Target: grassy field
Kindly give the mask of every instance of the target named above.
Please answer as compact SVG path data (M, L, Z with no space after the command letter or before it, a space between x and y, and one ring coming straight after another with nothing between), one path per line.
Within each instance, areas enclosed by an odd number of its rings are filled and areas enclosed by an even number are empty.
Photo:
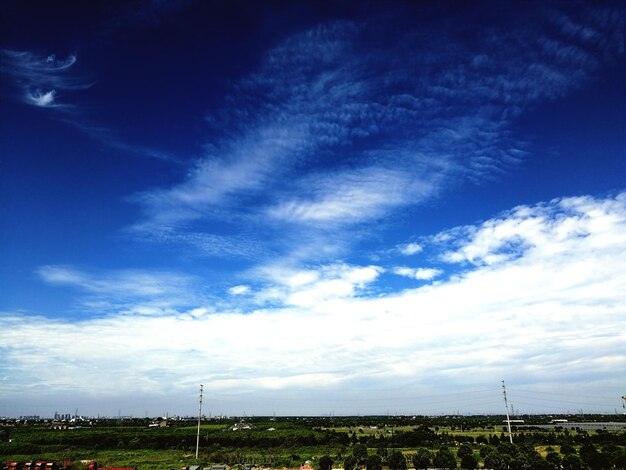
M483 463L479 452L487 447L504 451L510 446L499 417L476 419L424 419L371 417L367 418L251 418L246 421L250 429L234 431L233 426L242 424L237 420L204 422L201 427L199 460L195 459L197 428L193 421L172 422L166 427L149 427L149 420L103 420L85 424L79 429L51 429L49 423L21 424L3 427L10 432L11 442L0 442L0 460L37 461L73 461L75 470L85 470L87 461L94 460L105 466L122 467L136 467L140 470L168 470L196 464L221 464L278 468L296 468L308 460L314 464L323 456L328 455L335 461L335 468L342 468L344 457L351 456L356 445L365 446L367 454L384 456L395 450L400 451L409 458L420 448L426 448L434 453L445 445L455 456L461 445L469 445L474 455ZM560 444L567 443L578 453L583 442L596 442L598 449L609 449L613 452L622 452L626 446L626 433L559 431L527 431L515 432L514 441L544 457L551 451L560 451Z

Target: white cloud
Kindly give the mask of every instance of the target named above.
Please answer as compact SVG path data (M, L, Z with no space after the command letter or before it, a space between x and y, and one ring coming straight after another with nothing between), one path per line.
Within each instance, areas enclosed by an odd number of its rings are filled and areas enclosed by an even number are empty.
M257 293L257 300L262 303L267 301L278 302L291 306L297 306L305 308L313 307L327 301L352 298L369 284L375 281L383 269L377 266L370 266L360 267L343 264L332 264L309 270L297 270L279 265L269 265L258 269L259 276L271 282L269 286Z
M45 107L53 105L55 98L56 93L53 89L45 93L38 89L34 91L27 93L27 99L30 103L41 107Z
M413 274L415 279L422 280L430 280L440 275L442 272L441 270L434 268L417 268Z
M564 199L532 207L520 207L479 225L457 228L432 238L444 246L443 259L467 270L450 280L398 293L376 291L376 282L385 268L337 263L299 267L293 259L262 268L250 295L231 298L233 310L208 304L185 275L139 271L89 272L62 266L43 266L38 274L49 284L79 288L88 295L82 305L108 314L75 322L18 313L0 315L0 329L13 335L0 337L1 368L11 385L0 393L10 403L28 383L65 391L113 394L168 393L208 379L210 391L251 392L258 387L275 389L327 387L349 396L361 385L410 389L421 384L494 383L514 369L518 382L556 384L575 389L603 383L614 390L625 370L626 290L624 195L600 200L588 197ZM524 154L524 145L511 136L511 120L534 103L558 97L582 83L598 65L592 56L611 58L617 20L587 35L584 27L569 20L559 22L566 36L549 42L550 22L532 21L527 33L489 34L470 51L453 37L418 46L434 51L422 54L408 34L405 51L390 55L383 41L363 51L359 34L368 34L367 27L344 23L325 24L289 38L261 59L260 70L235 85L223 112L226 132L179 184L137 195L146 215L144 228L215 217L221 209L283 234L282 221L308 224L305 230L291 235L303 254L297 260L320 259L323 248L339 260L336 247L353 235L334 228L382 217L402 206L419 204L447 185L450 178L465 177L478 181L511 168ZM23 90L51 90L31 95L29 105L59 106L57 92L85 87L66 73L75 61L2 50L5 68ZM217 252L227 245L218 235L175 232L162 236ZM394 272L426 281L439 275L433 269L399 267ZM406 256L420 251L415 243L404 246ZM414 70L423 70L429 81L416 81ZM14 342L36 344L39 348L13 348ZM241 293L246 284L230 288L230 294Z
M257 397L265 396L263 389L279 394L296 388L313 404L318 390L333 390L338 409L359 383L381 389L415 387L435 393L443 387L494 387L495 407L499 406L496 387L502 377L511 377L516 385L558 388L570 396L607 390L619 392L626 362L626 193L601 200L588 197L562 199L535 206L520 207L482 224L454 232L472 235L458 240L458 253L471 253L475 262L467 272L447 281L397 293L368 293L367 288L375 283L383 269L376 266L327 265L303 270L277 266L265 268L266 295L274 288L274 306L238 313L214 312L200 305L188 310L178 309L165 316L143 316L140 302L115 315L76 322L18 314L1 315L0 328L13 334L0 338L4 361L3 374L11 378L0 386L7 401L20 389L6 384L31 384L87 394L177 393L197 383L205 383L209 394L254 392ZM47 268L41 274L50 282L80 286L97 291L112 290L108 284L71 269ZM527 244L517 255L491 264L479 261L500 250L500 242L484 244L484 230L502 242L521 235ZM360 398L361 409L368 410L381 400L391 400L389 392L379 391ZM39 345L26 350L11 345L27 342ZM412 402L413 410L425 405ZM91 384L102 384L95 391ZM125 280L126 276L107 276Z
M439 269L433 268L415 268L417 269L406 267L397 267L392 270L393 274L394 273L401 276L412 278L418 280L431 280L438 276L444 272Z
M402 245L398 247L399 250L401 254L408 256L413 255L419 253L423 251L423 247L420 245L416 243L407 243L409 244Z
M234 296L242 295L248 293L250 290L249 286L245 285L238 285L232 287L228 289L229 294L233 295Z
M391 271L395 274L406 277L413 277L414 269L406 267L396 267Z
M479 226L463 227L455 229L438 238L456 246L442 255L443 260L453 263L468 262L475 264L492 265L509 261L526 254L539 254L545 256L561 256L572 251L579 245L583 245L597 225L604 226L617 222L615 212L623 203L624 196L620 195L615 200L608 200L600 204L588 197L568 198L533 207L521 206L503 214L501 218L488 220ZM600 238L608 243L623 242L626 238L612 232ZM594 210L589 210L590 205L595 205Z

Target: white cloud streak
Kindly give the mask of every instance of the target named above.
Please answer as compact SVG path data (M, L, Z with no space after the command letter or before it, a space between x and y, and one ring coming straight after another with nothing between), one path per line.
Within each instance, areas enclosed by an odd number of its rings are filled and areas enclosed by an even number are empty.
M419 203L434 193L435 182L426 180L414 179L408 174L402 171L371 167L361 171L345 173L341 172L317 177L317 182L309 184L310 192L316 195L308 200L291 200L270 208L268 212L271 217L284 220L311 223L343 223L347 221L356 222L381 216L391 208L406 204L409 200L413 203ZM393 192L388 188L394 188Z
M113 298L117 302L132 303L138 300L143 301L146 308L142 310L144 314L161 313L171 313L170 307L187 305L192 301L197 301L192 292L193 279L189 276L164 272L129 270L95 273L89 273L67 266L50 265L41 267L36 271L42 280L49 284L73 287L89 295L85 301L83 306L91 306L96 309L106 306L111 309L104 300Z
M137 195L134 199L145 207L153 223L167 227L180 221L192 220L206 214L207 208L229 205L229 198L235 194L249 193L253 194L266 186L275 174L276 164L284 160L302 145L302 138L298 135L300 131L283 128L261 128L254 131L252 135L230 146L225 159L209 156L200 162L190 171L186 182L168 190L159 190L146 192ZM147 224L150 229L155 225Z

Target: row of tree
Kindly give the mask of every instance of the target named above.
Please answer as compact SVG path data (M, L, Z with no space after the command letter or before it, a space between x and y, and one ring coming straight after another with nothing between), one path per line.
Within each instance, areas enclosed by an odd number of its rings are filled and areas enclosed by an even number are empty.
M451 434L446 431L437 432L437 428L433 429L423 425L408 431L397 431L390 435L380 435L373 437L351 435L350 440L353 444L358 443L366 443L369 447L406 448L422 446L427 447L454 446L465 443L470 444L487 444L495 446L502 442L508 442L508 437L503 432L499 434L480 435L475 437L468 435ZM582 445L588 442L598 445L614 444L619 445L626 445L626 432L611 432L600 430L591 434L584 430L573 432L566 430L558 431L548 430L519 431L515 435L515 442L536 445Z
M496 447L488 445L481 446L477 454L468 444L462 444L454 454L448 447L442 447L434 452L425 448L418 448L415 453L407 455L395 450L391 452L377 450L375 454L369 454L365 444L358 444L353 447L352 454L343 459L344 470L354 470L365 466L367 470L382 470L384 464L391 470L406 470L409 465L419 470L434 467L442 469L477 469L482 459L484 468L499 470L626 470L626 449L611 444L599 450L590 442L586 442L577 453L574 447L563 446L560 453L549 447L547 455L543 458L533 446L527 444L515 445L501 443ZM319 470L330 470L335 461L329 456L325 456L319 460Z

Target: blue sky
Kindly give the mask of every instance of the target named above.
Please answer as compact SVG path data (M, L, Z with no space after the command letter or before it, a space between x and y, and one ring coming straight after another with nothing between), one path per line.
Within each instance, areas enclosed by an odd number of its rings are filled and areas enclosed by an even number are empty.
M194 414L198 384L205 384L208 414L334 414L503 412L499 381L507 380L511 400L521 412L612 411L619 407L626 374L626 177L623 8L612 2L475 2L385 2L287 3L158 1L49 4L3 2L1 109L0 234L0 416L80 411L87 414Z

